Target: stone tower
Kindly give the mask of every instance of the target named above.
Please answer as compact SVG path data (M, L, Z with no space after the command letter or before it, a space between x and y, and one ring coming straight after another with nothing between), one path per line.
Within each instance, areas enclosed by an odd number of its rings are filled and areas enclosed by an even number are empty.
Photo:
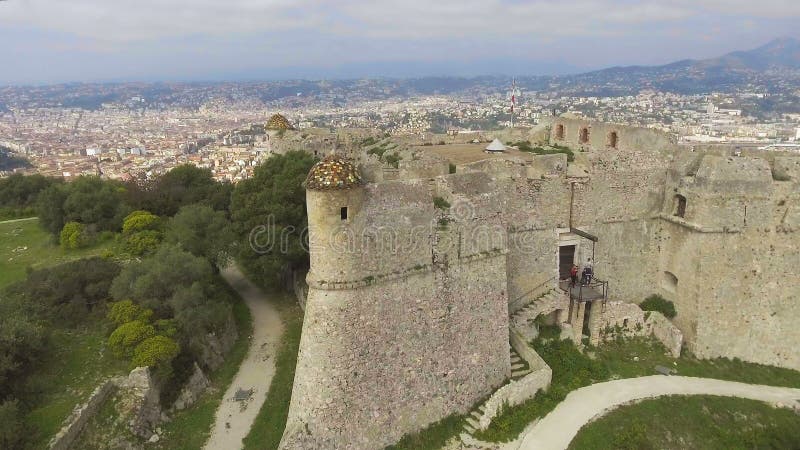
M438 242L453 242L458 237L456 224L448 231L435 231L436 215L429 181L418 180L365 184L352 162L334 154L314 165L306 181L310 252L309 289L290 408L280 449L380 449L398 441L403 435L414 432L453 413L465 413L504 382L510 373L504 251L464 251L463 258L455 254L441 262L435 258L447 252ZM447 233L452 239L437 239L437 233Z

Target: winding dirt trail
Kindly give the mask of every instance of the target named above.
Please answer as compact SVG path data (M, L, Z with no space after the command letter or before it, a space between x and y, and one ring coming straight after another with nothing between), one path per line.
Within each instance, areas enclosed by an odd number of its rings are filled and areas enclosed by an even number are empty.
M275 372L275 355L284 328L278 312L269 301L265 293L247 279L237 267L230 266L222 271L222 276L241 296L251 311L253 323L253 333L247 354L231 384L228 388L216 413L210 437L204 448L208 450L234 450L243 448L242 440L247 435L266 398L270 384ZM239 389L248 390L252 389L252 394L247 401L236 401L234 397Z
M519 450L562 450L567 448L582 426L595 418L631 401L668 395L712 395L744 398L800 408L800 389L748 384L714 379L674 376L656 376L623 379L591 385L571 392L552 412L528 428L517 442Z

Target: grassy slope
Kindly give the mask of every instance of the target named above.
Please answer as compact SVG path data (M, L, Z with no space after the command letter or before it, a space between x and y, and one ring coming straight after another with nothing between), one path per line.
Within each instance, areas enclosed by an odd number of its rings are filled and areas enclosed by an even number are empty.
M285 327L284 333L281 340L281 345L276 358L276 373L272 380L267 397L255 420L250 432L244 440L244 446L245 450L277 449L286 424L293 383L302 327L303 313L293 297L275 292L272 297L281 299L276 304Z
M678 375L714 378L758 384L794 387L800 387L800 372L791 370L725 359L699 360L689 355L676 359L671 358L661 344L651 339L638 338L610 343L588 351L592 356L581 355L565 347L558 351L544 351L541 341L535 341L533 345L553 370L553 381L548 391L538 393L535 398L506 410L495 419L487 430L475 434L481 440L506 442L513 439L532 421L549 413L570 391L586 385L611 379L637 377L655 374L654 365L663 365L677 369Z
M681 450L689 448L715 450L781 449L800 448L800 416L790 410L774 408L768 404L752 400L707 396L676 396L648 400L632 405L623 407L583 427L570 445L570 450L594 450L617 449L645 450L652 449Z
M52 236L40 227L37 219L33 219L0 224L0 290L13 282L24 279L27 267L38 268L52 266L73 260L101 254L113 242L104 242L85 249L65 251L52 242Z
M238 330L238 338L234 346L221 367L210 376L212 387L190 408L175 414L172 421L161 426L164 433L158 445L150 448L169 449L200 449L209 437L216 410L223 399L224 393L232 381L247 353L249 341L253 328L252 317L249 309L239 295L232 289L228 287L231 296L236 300L233 306L233 310Z
M35 448L44 448L47 442L60 428L75 406L85 401L102 380L113 376L126 374L127 364L118 360L106 352L105 345L107 334L101 321L98 326L79 330L53 330L53 337L49 353L43 358L42 363L29 378L28 384L33 391L33 407L25 421L35 430L34 437Z

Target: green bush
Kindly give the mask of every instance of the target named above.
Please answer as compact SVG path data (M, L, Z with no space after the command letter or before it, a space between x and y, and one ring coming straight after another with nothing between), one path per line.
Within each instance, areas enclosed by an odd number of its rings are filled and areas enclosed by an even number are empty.
M395 168L399 168L399 161L403 158L396 153L392 153L385 156L385 160L387 164Z
M450 163L449 166L449 173L451 174L455 174L457 170L457 168L455 164Z
M155 230L159 228L159 217L147 211L141 210L136 210L124 218L122 232L126 235L146 230Z
M158 248L163 239L162 233L155 230L146 230L142 231L136 232L124 238L124 248L126 252L134 256L141 256L152 253Z
M88 245L90 241L87 233L86 228L83 224L76 222L69 222L64 225L61 231L59 240L61 247L67 250L70 250L82 248Z
M131 300L125 300L111 303L107 315L108 319L118 326L122 325L129 322L136 321L149 322L152 316L153 312L136 304Z
M120 325L110 336L108 341L109 347L113 354L118 357L131 357L140 343L156 335L155 328L151 325L141 320L136 320Z
M451 207L450 203L445 200L444 198L438 196L433 198L433 200L435 208L443 210L447 210Z
M173 340L164 336L153 336L143 341L137 345L133 352L132 364L135 368L145 366L154 368L157 374L164 379L168 378L172 370L171 365L172 360L180 353L180 346Z
M673 319L677 314L674 303L665 299L659 295L655 294L648 297L639 305L642 310L647 311L655 311L659 312L669 319Z

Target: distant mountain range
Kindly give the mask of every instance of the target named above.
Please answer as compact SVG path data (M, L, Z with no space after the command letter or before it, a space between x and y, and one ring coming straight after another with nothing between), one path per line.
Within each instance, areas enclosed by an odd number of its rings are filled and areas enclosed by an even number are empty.
M737 51L715 58L700 60L684 60L660 66L637 66L615 67L579 74L548 77L527 77L528 89L544 90L564 88L568 91L599 95L620 95L634 93L646 88L679 93L702 93L712 91L727 91L748 84L763 85L767 89L770 81L789 82L800 80L800 40L787 37L773 40L765 45L748 51Z

